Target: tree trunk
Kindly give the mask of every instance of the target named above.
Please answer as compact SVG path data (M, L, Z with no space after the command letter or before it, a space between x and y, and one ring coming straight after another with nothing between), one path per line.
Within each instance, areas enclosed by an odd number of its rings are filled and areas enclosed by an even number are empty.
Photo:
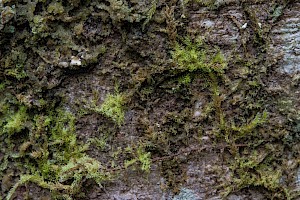
M0 2L0 148L0 172L1 182L0 199L177 199L191 200L198 199L299 199L300 171L299 167L300 105L300 1L178 0L167 1L161 0L109 0L87 1L74 0L62 1L37 1L5 0Z

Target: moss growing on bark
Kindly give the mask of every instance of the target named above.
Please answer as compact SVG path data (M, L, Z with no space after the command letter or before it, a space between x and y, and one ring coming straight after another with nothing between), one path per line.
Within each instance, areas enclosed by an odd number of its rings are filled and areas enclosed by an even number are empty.
M172 57L178 66L178 70L186 70L190 72L194 72L198 70L207 73L224 73L224 69L226 68L227 64L225 58L220 51L214 52L208 52L212 50L207 47L207 45L203 42L201 38L195 39L197 40L193 42L190 38L185 38L183 41L183 46L177 43L173 52L172 53Z
M88 148L88 145L78 143L76 137L75 117L69 112L59 108L51 110L51 107L47 108L46 112L36 114L34 110L27 110L26 107L17 103L13 104L8 101L2 101L1 105L1 137L3 140L1 143L2 147L9 146L5 151L6 159L8 158L14 162L23 163L16 168L24 172L19 175L19 180L9 191L6 197L8 200L13 198L14 193L19 187L28 182L32 182L42 187L50 190L55 195L66 195L71 197L80 192L81 186L85 179L92 179L100 185L103 180L109 179L109 173L101 170L101 163L85 154L85 152ZM6 164L9 160L2 160L1 173L10 168L10 165ZM14 140L16 134L23 139ZM14 149L19 145L18 152ZM14 98L8 95L9 98Z
M37 185L52 191L52 198L78 198L87 189L82 186L88 178L99 184L111 177L104 164L112 171L123 172L125 166L129 170L138 168L149 173L153 160L162 165L168 188L178 192L182 184L187 184L184 169L194 158L189 157L204 145L212 143L212 148L221 144L225 163L216 162L217 165L229 165L231 175L222 189L232 193L251 187L257 187L283 199L288 196L287 187L283 184L286 171L280 165L285 162L290 163L298 159L299 115L296 96L280 99L266 88L270 77L266 73L271 64L263 64L266 59L261 47L267 47L269 29L263 30L264 25L259 20L276 21L285 13L282 6L276 6L263 17L254 15L252 4L260 8L266 4L262 1L247 2L206 0L160 1L115 0L97 1L70 0L66 1L7 1L0 3L1 18L0 27L0 80L0 161L1 195L8 195L8 199L22 196L21 191L24 185ZM215 17L219 17L218 9L224 13L242 5L243 15L231 13L228 18L215 21ZM177 40L189 33L198 35L198 30L202 36L210 34L210 38ZM120 82L121 93L107 94L116 79ZM247 29L240 29L240 25L229 21L236 17L236 21L247 21ZM253 47L249 48L253 34L259 35ZM227 41L221 50L212 44ZM242 45L247 51L246 56L239 51ZM124 103L129 108L125 119ZM87 152L90 143L97 147ZM276 118L272 127L268 118ZM101 137L108 127L113 130ZM214 37L217 32L220 37L217 42ZM229 56L232 52L241 60ZM228 2L231 7L221 10ZM280 102L274 107L273 98ZM297 80L292 87L297 91ZM228 29L232 35L226 39ZM285 153L280 150L283 146L287 149ZM205 29L205 23L209 23L210 28ZM129 144L132 140L140 145ZM97 160L86 154L91 153ZM119 125L114 127L110 121ZM276 109L287 119L279 115ZM275 125L277 119L281 125ZM284 157L288 155L291 162ZM73 116L73 112L81 116ZM106 160L103 164L98 160ZM271 147L276 143L280 145Z
M123 95L119 93L116 94L112 95L113 94L108 94L105 99L103 103L101 104L100 108L96 108L95 112L96 111L101 113L107 117L110 118L120 126L123 123L125 114L123 106L124 106L125 100Z

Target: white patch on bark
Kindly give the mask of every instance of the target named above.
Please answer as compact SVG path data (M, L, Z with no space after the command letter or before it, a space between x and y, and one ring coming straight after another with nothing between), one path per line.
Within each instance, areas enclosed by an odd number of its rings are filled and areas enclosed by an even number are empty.
M271 50L282 55L282 61L280 62L281 66L279 70L284 73L292 74L295 73L300 72L300 11L299 13L300 8L300 4L298 3L290 10L283 14L282 20L278 22L278 24L272 29L271 36L273 41L273 45L271 46Z

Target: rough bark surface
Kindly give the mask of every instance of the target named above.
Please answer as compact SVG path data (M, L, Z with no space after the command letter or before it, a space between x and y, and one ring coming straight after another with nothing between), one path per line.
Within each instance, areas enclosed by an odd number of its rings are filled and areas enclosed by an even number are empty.
M299 152L300 146L300 1L256 1L214 0L166 1L162 0L144 1L131 0L67 1L29 1L5 0L0 2L0 98L0 176L1 182L0 199L114 199L118 200L145 199L187 200L204 199L298 199L300 188Z

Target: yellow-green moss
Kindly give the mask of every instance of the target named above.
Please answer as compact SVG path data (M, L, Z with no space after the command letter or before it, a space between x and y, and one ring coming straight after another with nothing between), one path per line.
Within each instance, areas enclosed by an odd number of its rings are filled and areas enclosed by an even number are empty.
M236 127L233 123L231 129L234 131L236 131L240 134L236 137L242 137L246 135L244 134L250 133L259 125L260 125L264 124L267 120L268 114L265 110L262 114L258 113L253 120L252 120L247 124L243 125L239 127Z
M55 15L58 14L62 14L64 11L64 7L63 7L61 2L51 2L48 7L47 10L47 12L52 13Z
M20 132L21 130L25 128L25 122L26 122L28 117L26 111L26 107L22 106L21 106L18 111L11 116L9 116L7 122L3 127L3 133L12 134Z
M125 152L131 154L131 157L133 157L129 160L125 160L124 163L124 167L126 168L137 165L142 171L149 172L150 170L152 161L151 160L151 153L146 151L142 144L138 145L140 146L132 147L128 146L125 150Z
M277 193L282 197L280 198L285 198L286 193L282 191L284 189L280 183L282 176L282 169L275 167L270 163L268 163L268 159L264 160L268 155L261 156L262 152L255 151L249 156L243 156L239 158L237 156L232 163L231 169L233 173L232 176L231 182L226 183L226 191L225 196L234 191L237 191L247 187L253 186L257 186L262 187L268 190L273 192L273 194Z
M5 101L2 107L6 106L0 117L1 134L5 139L2 143L3 146L10 145L19 145L19 151L13 153L13 148L7 148L6 150L3 162L0 167L1 172L0 174L2 177L2 172L10 167L8 162L14 161L21 164L16 166L25 174L20 174L20 179L9 191L6 198L7 200L12 199L13 194L18 187L28 182L32 182L53 192L53 195L66 195L71 197L80 192L82 182L87 179L92 179L99 184L104 180L108 180L110 176L107 172L101 170L101 163L85 154L84 152L88 149L88 145L80 144L76 138L76 127L75 125L76 119L73 114L60 108L52 108L49 106L44 112L36 114L29 112L26 107L17 103L13 104ZM21 134L23 138L14 142L13 138L16 133ZM24 134L25 128L28 133Z
M209 53L207 47L204 43L201 38L195 39L197 40L193 42L190 38L185 38L183 41L183 45L176 43L175 49L172 53L172 57L178 66L177 69L182 70L186 70L192 72L199 70L205 72L223 73L227 65L225 58L219 50L217 53Z
M225 184L224 190L229 193L235 191L251 186L257 186L262 187L279 195L286 197L279 180L282 178L282 169L273 164L273 157L264 151L259 151L254 148L247 149L249 155L241 153L236 146L236 142L242 139L246 139L249 143L253 142L255 146L262 139L257 138L259 135L258 127L267 123L268 114L266 111L260 112L248 119L243 119L244 123L240 124L236 126L233 120L228 117L222 105L223 104L221 96L227 96L221 93L227 90L221 90L220 82L223 82L222 77L225 71L227 64L226 60L222 53L216 49L209 47L200 39L193 41L187 38L186 38L181 45L177 43L173 52L172 53L172 57L175 62L176 66L175 70L191 73L201 72L201 77L205 79L209 86L213 103L212 102L214 113L210 112L209 114L214 114L216 119L214 125L218 126L215 132L216 136L220 138L230 145L230 147L233 159L229 159L232 165L231 167L232 177L230 184L226 183ZM251 142L247 140L248 138Z
M119 125L120 125L123 123L125 114L124 109L123 107L125 102L123 101L125 100L123 95L118 93L113 95L112 94L108 94L99 109L96 109L96 111L98 111L109 118L110 118Z

